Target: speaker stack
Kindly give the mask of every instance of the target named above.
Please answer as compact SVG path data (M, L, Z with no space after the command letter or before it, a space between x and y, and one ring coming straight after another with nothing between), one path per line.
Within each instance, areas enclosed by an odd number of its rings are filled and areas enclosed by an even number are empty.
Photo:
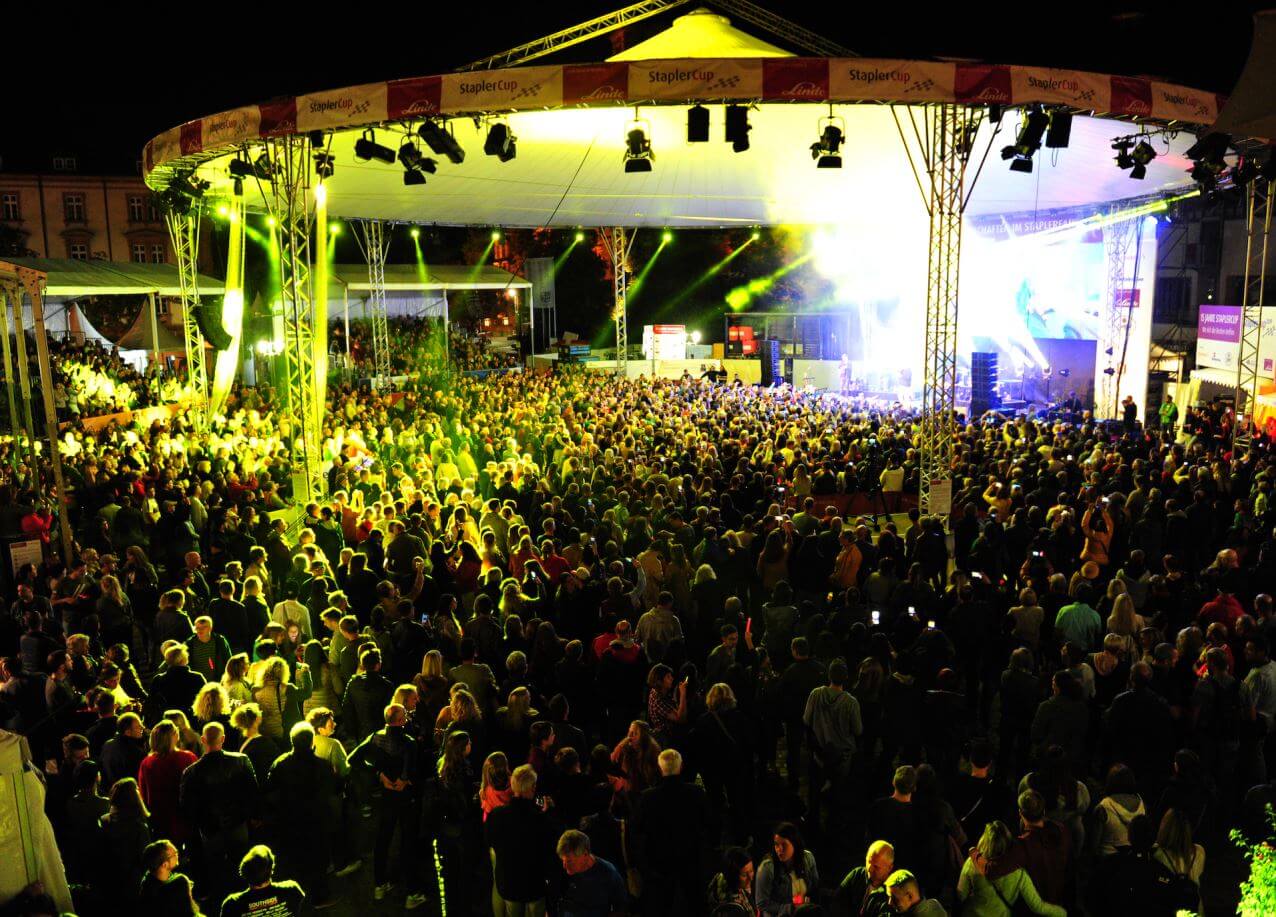
M971 356L971 372L972 376L971 391L970 416L972 420L999 406L999 398L997 394L998 376L998 355L994 352L973 352Z
M770 387L780 385L784 380L780 351L780 341L772 339L760 340L758 352L761 360L761 382L764 387Z

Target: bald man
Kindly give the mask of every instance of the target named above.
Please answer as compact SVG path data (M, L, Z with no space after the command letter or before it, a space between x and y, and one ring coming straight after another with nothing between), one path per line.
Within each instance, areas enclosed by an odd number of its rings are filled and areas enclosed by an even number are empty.
M857 917L884 917L892 912L890 897L886 888L886 880L894 870L895 856L894 847L888 842L879 840L872 843L866 852L864 866L852 869L841 882L838 894L843 913Z

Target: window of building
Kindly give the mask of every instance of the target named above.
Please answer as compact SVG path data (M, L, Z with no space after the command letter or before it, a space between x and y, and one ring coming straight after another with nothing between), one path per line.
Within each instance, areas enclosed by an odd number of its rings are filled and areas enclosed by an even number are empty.
M151 250L152 256L152 263L161 264L166 262L166 249L164 243L158 243L153 245Z
M71 242L68 247L68 252L69 258L73 260L84 261L89 260L89 248L87 243L81 242Z
M1177 323L1189 320L1193 285L1191 276L1185 274L1177 276L1158 276L1155 285L1154 310L1154 321L1161 323Z
M143 243L134 243L131 247L132 262L137 263L147 263L147 246Z
M152 223L161 222L162 218L159 210L156 205L154 198L152 197L147 199L147 221Z
M144 221L145 217L145 199L140 195L130 195L128 198L128 218L130 223L139 223Z
M20 199L18 192L4 192L0 194L0 219L16 221L21 219Z
M73 172L77 170L78 166L76 157L72 156L54 156L52 162L54 171L67 172Z
M81 223L85 222L85 204L84 195L79 193L68 193L64 195L64 218L67 223Z

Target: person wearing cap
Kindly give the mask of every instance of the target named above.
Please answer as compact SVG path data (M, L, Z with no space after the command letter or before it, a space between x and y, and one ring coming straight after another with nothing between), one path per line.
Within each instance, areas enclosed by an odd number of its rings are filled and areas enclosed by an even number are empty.
M886 880L886 886L892 906L896 913L910 915L910 917L947 917L947 912L938 900L923 898L919 884L913 873L907 870L901 869L892 873Z

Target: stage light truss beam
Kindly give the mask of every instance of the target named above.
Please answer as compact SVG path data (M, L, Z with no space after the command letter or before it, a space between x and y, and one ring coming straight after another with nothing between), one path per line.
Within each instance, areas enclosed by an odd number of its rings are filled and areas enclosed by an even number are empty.
M1259 353L1262 327L1262 310L1265 294L1265 279L1272 214L1271 201L1276 184L1255 179L1248 185L1246 204L1246 245L1245 272L1241 308L1241 331L1235 399L1238 420L1233 426L1233 455L1248 450L1253 438L1254 413L1260 373ZM1240 407L1243 401L1246 407L1243 417Z
M196 318L196 311L200 306L198 263L200 216L199 203L193 203L186 213L168 212L166 218L178 271L179 287L183 313L183 329L188 389L196 409L193 413L196 425L201 428L205 425L208 400L208 382L205 341Z
M912 120L917 144L916 154L910 149L902 128L900 133L913 165L929 218L927 283L921 436L920 511L939 514L945 525L951 508L933 499L936 488L950 489L955 452L958 300L962 221L967 198L965 176L984 109L944 103L924 110L922 126Z
M1096 385L1095 416L1101 419L1110 419L1118 417L1120 398L1118 384L1118 372L1120 361L1117 351L1124 338L1126 325L1130 319L1128 303L1123 305L1122 292L1126 288L1129 247L1139 229L1140 218L1109 222L1103 229L1103 241L1107 263L1107 277L1104 343L1113 350L1113 354L1101 353L1100 362L1106 359L1106 364L1097 367L1098 381ZM1113 207L1112 214L1119 213L1121 208ZM1115 371L1110 374L1105 371L1110 368Z
M309 184L310 144L304 135L273 138L268 146L274 173L269 204L278 229L279 245L280 294L284 320L284 354L286 366L287 406L295 428L294 456L300 461L304 491L296 496L305 502L319 498L325 490L320 459L320 442L323 405L318 403L318 390L316 386L314 307L311 274L310 236L313 222L307 195Z
M632 5L463 66L458 71L494 69L519 65L607 34L660 13L688 5L691 0L644 0ZM713 0L707 5L764 29L772 35L793 46L817 56L832 57L855 57L859 55L803 27L745 0Z
M613 315L616 331L616 373L621 379L626 378L627 370L627 298L629 259L636 232L630 233L623 227L614 227L604 234L604 246L612 263L614 299Z
M388 249L388 242L384 230L384 224L378 220L360 220L357 237L368 264L370 293L367 302L372 328L375 385L380 386L385 385L390 376L390 346L388 330L388 315L385 290L385 266Z

